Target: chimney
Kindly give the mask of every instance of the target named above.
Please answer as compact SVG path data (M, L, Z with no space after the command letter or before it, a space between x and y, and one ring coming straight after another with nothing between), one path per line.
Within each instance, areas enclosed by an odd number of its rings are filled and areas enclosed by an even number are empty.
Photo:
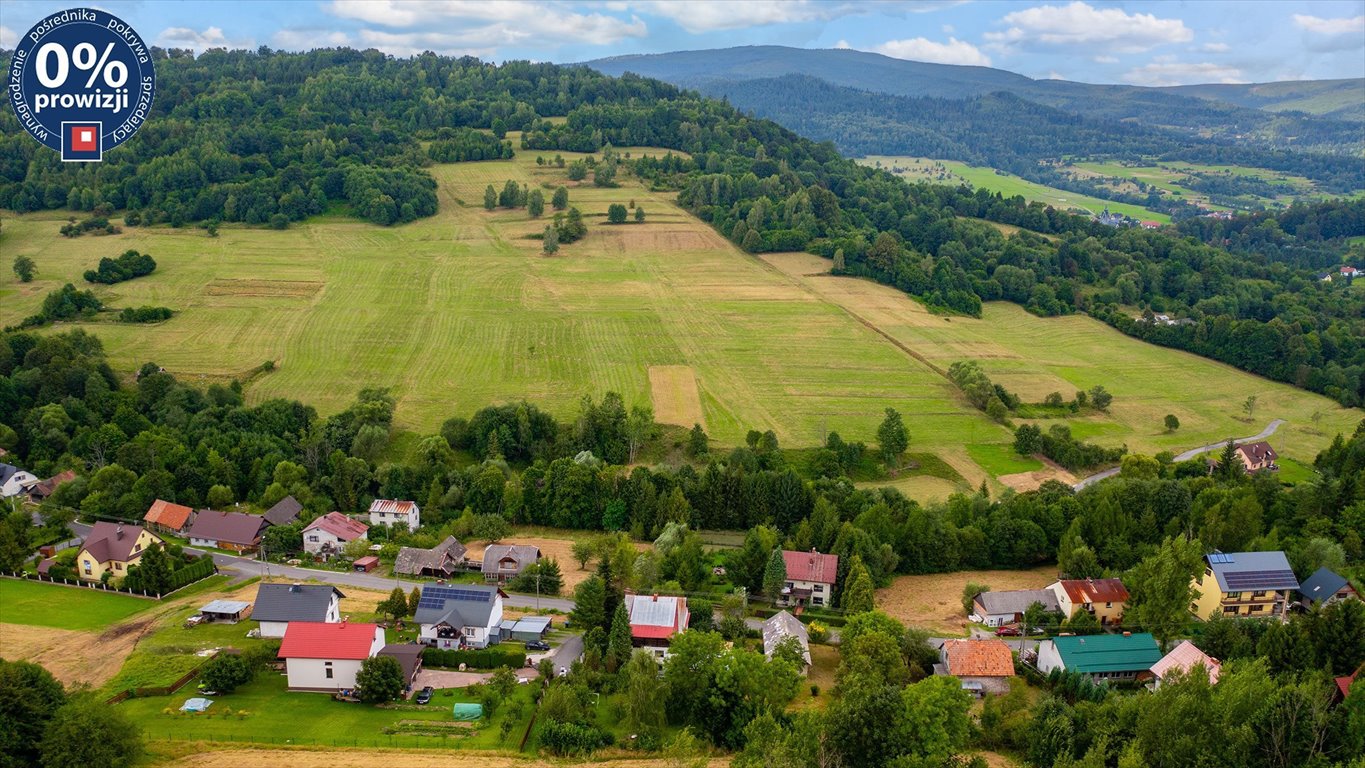
M349 619L348 615L342 617L340 623L340 627L344 629L347 625Z
M301 592L301 584L295 582L290 586L289 591L292 593L296 593Z
M1128 631L1124 631L1123 634L1124 637L1131 637L1132 632Z
M652 596L652 602L657 602L658 597L658 593L653 593Z

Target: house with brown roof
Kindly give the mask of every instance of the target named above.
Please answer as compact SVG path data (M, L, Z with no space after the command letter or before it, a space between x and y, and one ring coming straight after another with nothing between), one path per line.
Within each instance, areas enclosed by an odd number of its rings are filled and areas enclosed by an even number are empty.
M368 526L339 512L333 511L317 518L304 528L302 533L304 552L325 557L341 552L346 544L359 539L367 538Z
M1280 468L1275 463L1279 455L1267 441L1250 442L1236 446L1236 454L1243 464L1246 472L1251 473L1262 471L1276 471Z
M463 564L467 548L451 535L434 547L430 549L410 547L401 547L394 564L394 573L415 576L429 576L439 578L448 578Z
M265 512L263 516L266 522L272 526L281 526L290 524L296 521L303 509L302 505L290 494L282 499Z
M263 532L267 525L263 517L239 512L225 512L213 510L200 510L196 514L189 531L190 543L195 546L212 547L239 552L253 552L259 547Z
M112 578L120 579L126 576L129 568L139 563L142 555L149 546L162 543L161 538L141 527L110 522L96 522L77 555L76 562L77 575L81 580L99 581L107 571Z
M1004 641L996 639L951 639L945 641L940 653L943 670L946 674L956 677L961 681L961 687L977 695L1006 693L1009 689L1009 679L1015 676L1012 652Z
M41 503L51 496L57 487L73 480L77 477L76 471L68 470L29 486L28 493L30 501L34 503Z
M1065 618L1069 619L1079 611L1084 611L1095 617L1101 625L1116 624L1121 621L1125 605L1129 596L1126 588L1118 578L1102 579L1059 580L1048 587L1056 597L1058 605Z
M483 553L482 570L485 581L503 584L520 573L528 566L538 561L540 557L540 549L532 545L488 545Z
M194 511L189 507L157 499L151 506L142 520L152 529L168 533L182 533L190 522Z
M823 606L832 604L833 588L837 580L838 555L822 554L813 549L808 552L782 551L786 574L786 579L779 598L782 605L805 605Z

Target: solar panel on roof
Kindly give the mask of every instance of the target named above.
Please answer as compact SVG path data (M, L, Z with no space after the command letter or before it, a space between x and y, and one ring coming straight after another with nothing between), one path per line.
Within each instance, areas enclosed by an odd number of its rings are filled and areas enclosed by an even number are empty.
M1229 573L1224 575L1224 579L1231 590L1261 589L1297 583L1292 571L1257 571L1252 572Z
M426 588L419 601L419 607L439 609L443 607L447 600L453 600L486 603L491 601L492 592L488 590L478 590L465 588L442 586L435 586Z

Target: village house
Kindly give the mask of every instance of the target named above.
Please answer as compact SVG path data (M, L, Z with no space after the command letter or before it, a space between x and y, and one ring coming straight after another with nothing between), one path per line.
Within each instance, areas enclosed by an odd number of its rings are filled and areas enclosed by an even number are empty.
M30 486L39 482L39 478L29 472L8 464L0 463L0 498L8 498L25 492Z
M335 623L341 620L339 601L346 596L334 587L327 585L271 584L261 583L258 588L252 618L259 622L260 636L274 638L284 637L288 625L292 622Z
M1305 609L1315 604L1325 606L1348 599L1360 599L1360 596L1348 580L1324 566L1315 572L1299 586L1300 603Z
M762 629L764 655L771 660L778 645L788 638L795 638L801 647L804 663L799 670L800 674L805 675L811 665L811 657L807 627L789 612L784 610L777 613L763 622Z
M418 673L422 669L421 653L426 646L414 643L396 643L386 645L375 655L392 657L398 662L402 671L406 689L410 689Z
M290 623L281 644L278 657L285 660L289 690L331 692L354 689L362 663L385 647L384 629L373 623L351 623L343 620L337 623L328 623L295 621Z
M1279 469L1276 461L1278 454L1266 441L1254 442L1236 446L1236 454L1242 462L1246 473L1252 473L1262 471L1275 471Z
M407 527L409 531L415 532L420 525L420 511L418 505L412 501L375 499L369 508L370 525L402 525Z
M333 511L317 518L307 525L302 531L303 547L306 553L326 558L341 552L346 544L355 540L367 538L368 526L339 512Z
M1118 624L1121 620L1125 604L1128 599L1128 590L1118 578L1103 579L1059 580L1048 587L1055 596L1060 610L1066 619L1071 619L1079 609L1093 615L1101 625Z
M420 625L418 640L423 644L443 649L482 648L500 641L504 594L498 586L461 584L457 585L424 585L413 621Z
M173 534L179 534L184 532L189 524L193 515L193 511L190 507L156 499L142 519L151 529Z
M415 576L427 576L437 578L449 578L463 563L467 548L451 535L430 550L411 547L402 547L397 554L394 565L394 573Z
M633 647L650 649L659 658L666 657L669 643L672 637L687 628L690 616L686 598L681 596L639 595L627 592L624 599L629 619Z
M1217 660L1210 657L1188 640L1184 640L1152 666L1153 687L1158 687L1175 672L1187 674L1197 666L1206 673L1210 683L1217 683L1221 670L1221 665Z
M1209 619L1216 616L1285 619L1291 595L1299 589L1299 584L1283 552L1267 552L1211 553L1205 557L1206 567L1195 579L1193 585L1199 596L1190 605L1191 612L1201 619Z
M45 480L35 483L28 488L28 496L30 501L36 504L40 504L52 495L58 486L76 479L77 473L71 470L66 470Z
M826 606L832 602L832 592L837 579L838 555L822 554L813 549L808 552L782 551L786 574L786 581L781 592L780 603L784 605L803 605Z
M998 627L1021 621L1025 612L1035 602L1042 604L1046 611L1061 611L1056 594L1050 588L1041 590L1018 590L983 592L977 595L973 602L973 610L969 617L971 621L993 627Z
M190 543L194 546L211 547L243 553L253 552L259 547L263 531L268 526L261 516L235 512L225 512L213 510L200 510L195 515L189 530Z
M996 639L950 639L945 641L940 653L944 673L959 678L962 688L978 696L989 694L1003 694L1009 691L1009 680L1015 675L1012 651L1004 641Z
M120 579L126 576L129 568L139 563L142 555L151 545L163 543L159 537L139 526L108 522L95 523L77 555L76 561L77 575L82 580L99 582L106 572L113 578Z
M1050 674L1054 668L1079 673L1096 680L1122 681L1144 679L1150 675L1151 667L1163 657L1151 633L1125 633L1118 635L1062 636L1041 641L1037 654L1037 668L1044 674Z
M263 516L268 525L275 526L289 525L297 520L303 509L302 505L291 495L282 499L265 512Z
M532 545L488 545L483 553L482 571L485 581L503 584L518 575L528 566L540 559L540 549Z
M1362 271L1351 265L1344 265L1339 269L1339 274L1344 278L1353 279L1359 277Z

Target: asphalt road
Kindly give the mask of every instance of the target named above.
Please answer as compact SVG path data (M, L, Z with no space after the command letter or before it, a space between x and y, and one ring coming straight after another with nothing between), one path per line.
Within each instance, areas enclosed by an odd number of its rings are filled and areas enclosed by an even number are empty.
M1226 446L1227 440L1188 450L1175 456L1174 461L1186 461L1203 454L1221 450ZM1085 478L1073 486L1073 490L1079 491L1102 480L1115 476L1121 471L1119 467L1108 469ZM1260 433L1254 436L1236 439L1235 444L1243 444L1263 440L1273 435L1278 428L1286 422L1281 419L1275 419Z

